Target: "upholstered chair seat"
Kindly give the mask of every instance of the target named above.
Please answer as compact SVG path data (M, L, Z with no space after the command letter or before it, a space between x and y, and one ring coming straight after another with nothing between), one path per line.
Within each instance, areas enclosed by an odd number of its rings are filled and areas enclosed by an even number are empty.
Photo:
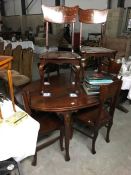
M22 75L18 72L14 70L10 71L12 72L13 85L16 87L18 87L26 84L30 82L30 81L29 77L28 77L24 75ZM5 79L3 80L8 81L7 78L7 71L5 70L1 70L0 73L0 78Z

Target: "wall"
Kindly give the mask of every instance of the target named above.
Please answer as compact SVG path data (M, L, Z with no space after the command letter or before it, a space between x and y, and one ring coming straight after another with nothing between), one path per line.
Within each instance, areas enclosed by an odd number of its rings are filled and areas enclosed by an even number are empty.
M42 24L42 16L39 14L42 14L41 7L42 2L44 4L53 6L55 4L55 0L34 0L30 7L28 8L27 12L27 16L22 16L21 5L21 0L6 0L5 7L7 16L13 16L11 17L6 17L4 18L7 26L11 27L12 25L13 30L16 30L20 27L18 26L22 26L22 31L27 30L27 28L31 25L35 33L35 29L38 24ZM106 9L107 7L107 0L88 0L90 1L84 0L61 0L61 4L64 4L65 1L65 5L70 6L78 5L82 8L89 8ZM83 27L83 29L84 37L87 38L88 37L88 33L93 32L100 32L100 25L87 25ZM115 10L117 6L118 0L111 0L112 4L113 11ZM125 7L127 7L131 6L131 0L125 0ZM79 24L77 21L75 29L77 33L79 30ZM27 7L31 0L26 0L26 5ZM110 24L113 24L113 29L111 30L115 30L114 27L115 23L114 23L110 21ZM16 21L15 19L15 15L19 15L20 16L16 16ZM114 20L112 16L110 19ZM112 25L109 27L112 28ZM34 15L37 14L36 16ZM118 24L117 27L119 26ZM115 31L114 34L115 36ZM20 18L20 22L19 20Z
M41 14L42 13L41 6L43 4L51 6L54 6L55 4L55 0L41 0L37 1L39 0L34 0L32 4L30 6L27 11L27 14ZM26 1L26 5L27 7L30 2L30 0L28 0Z
M61 4L64 4L64 1L67 6L79 5L82 8L88 7L89 8L95 8L102 9L107 8L107 0L94 0L88 1L82 0L61 0ZM16 15L22 15L21 8L21 0L6 0L5 6L6 10L6 14L7 16ZM27 10L27 15L36 14L40 14L42 13L41 9L41 5L42 3L47 5L51 5L51 6L55 5L55 0L34 0L30 7ZM28 17L23 16L22 18L20 17L21 20L20 23L22 26L22 31L24 31L24 28L28 27L30 24L33 28L33 30L35 30L35 26L37 26L33 23L38 23L38 19L41 19L34 16L30 17L32 16L26 16ZM91 25L88 28L88 32L100 32L100 25L95 26ZM11 23L9 22L10 20L10 18L9 17L6 21L6 23L10 23L9 26L12 25L13 27L12 26L13 30L16 26L11 19ZM87 29L86 31L84 27L84 34L85 38L88 37ZM77 22L76 27L76 31L79 31L79 25ZM31 0L26 0L26 7L27 7ZM32 20L30 21L29 19L33 19L33 22ZM41 25L41 21L39 21L40 23Z
M70 6L78 5L82 8L87 9L85 8L92 9L106 9L107 7L107 0L88 0L90 1L84 0L65 0L65 5ZM83 35L85 39L88 37L88 33L95 33L99 32L97 33L101 32L101 29L99 24L91 25L91 24L89 25L83 25ZM79 30L79 23L76 23L75 27L75 31L78 32Z
M18 15L22 15L21 4L21 0L6 0L5 2L5 6L6 16ZM41 4L49 5L54 6L55 4L55 0L33 0L32 4L30 6L27 10L27 14L40 14L42 13L41 8ZM26 0L26 7L28 6L31 1L32 0ZM64 0L61 0L61 4L65 3L64 2Z
M109 10L107 21L106 26L106 36L110 36L115 37L120 35L121 33L122 24L123 20L124 12L124 8L113 8Z
M131 7L131 0L125 0L125 7Z
M17 15L13 16L2 17L2 20L5 26L8 26L6 27L10 28L14 31L18 31L21 27L21 16L19 15L15 16Z
M71 6L78 5L82 8L95 8L102 9L107 8L107 0L88 0L90 1L84 0L65 0L65 4L68 6Z
M55 0L34 0L32 4L29 7L26 12L27 14L26 16L22 15L21 4L21 0L6 0L5 7L6 15L7 16L2 18L4 22L4 24L8 27L13 29L11 30L17 31L20 27L23 34L30 26L31 26L34 32L36 32L36 27L43 24L43 18L41 8L41 4L44 3L44 4L54 6L55 4ZM26 0L26 7L28 6L31 1L32 0Z
M117 6L118 0L111 0L111 7L113 8L117 8Z
M117 8L118 0L110 0L111 2L111 7L113 8ZM125 7L131 7L131 0L125 0L124 8Z
M6 0L5 5L6 16L21 15L22 14L21 7L21 0Z

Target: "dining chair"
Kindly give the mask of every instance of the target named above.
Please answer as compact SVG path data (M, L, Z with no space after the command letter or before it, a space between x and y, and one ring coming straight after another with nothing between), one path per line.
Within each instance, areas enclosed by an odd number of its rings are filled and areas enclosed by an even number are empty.
M42 9L44 21L46 22L46 47L47 51L41 55L41 59L40 63L39 68L41 79L43 79L43 77L44 69L42 73L42 71L41 66L42 68L46 65L43 66L43 62L45 64L51 63L56 64L61 64L65 63L70 64L72 65L75 61L79 62L77 64L77 68L75 73L77 81L78 81L78 78L80 70L80 65L81 59L80 55L74 52L74 26L77 19L78 10L78 6L71 7L63 6L57 6L51 7L43 5L42 4ZM48 28L49 23L54 23L58 25L63 25L70 24L72 32L71 47L71 51L49 51L50 46L49 43L49 37L48 33L49 26Z
M104 73L108 74L112 76L118 77L122 64L120 63L118 63L114 60L108 60L110 61L105 61L101 63L103 64L99 65L98 70L98 72Z
M38 144L37 146L35 155L33 157L32 165L34 165L34 167L37 163L37 152L43 148L44 148L52 144L58 140L60 141L60 148L62 152L64 150L63 145L63 123L58 117L55 113L47 112L42 112L38 110L32 110L30 107L31 100L33 93L28 91L23 91L22 95L23 99L24 107L26 112L32 117L40 123L40 128L38 136ZM52 137L43 143L42 140L47 138L51 136L51 133L54 133L52 132L57 130L61 133L56 136Z
M26 48L28 49L23 49L22 52L22 57L20 65L20 72L21 74L26 76L29 77L30 81L32 81L32 75L33 61L33 49L31 48Z
M83 24L100 24L101 26L101 39L102 41L105 31L105 24L107 19L108 11L107 9L102 10L94 9L83 9L79 8L78 17L79 15L80 29L80 51L82 58L86 58L84 66L86 65L89 58L90 56L91 60L93 58L97 58L98 64L99 65L101 64L102 58L109 58L107 59L113 58L114 60L117 51L115 50L114 50L99 46L97 47L92 47L83 45L82 41L83 33ZM83 69L83 77L84 75L84 67ZM88 33L88 30L87 31Z
M0 41L0 55L3 55L4 51L4 42Z
M26 85L32 81L32 75L33 57L33 52L32 48L29 48L21 50L21 46L17 46L17 47L13 52L14 59L17 59L13 61L12 71L11 69L13 83L15 96L15 104L16 102L18 106L20 106L22 105L21 92L22 88ZM7 82L8 78L7 75L7 71L5 70L1 70L0 73L0 79L2 79L3 84L5 87L6 93L8 93L8 89Z
M19 44L13 51L13 56L12 67L12 71L11 69L13 83L15 90L18 89L20 89L25 85L31 81L30 77L29 77L26 75L23 74L26 72L24 72L27 68L29 73L30 69L30 68L32 64L32 52L29 51L27 52L26 53L27 54L29 58L30 59L26 61L26 62L30 61L28 65L26 65L26 67L24 62L23 64L23 59L25 63L25 55L25 54L24 52L23 55L24 56L22 59L22 48ZM0 70L0 78L6 81L4 82L7 82L7 79L6 70L2 70L1 72ZM28 59L27 56L26 59ZM23 72L20 71L22 70Z
M114 60L109 60L111 61L106 62L108 61L102 63L99 67L99 69L98 67L99 72L106 74L108 74L110 76L115 77L117 78L119 74L121 69L122 63L118 63ZM123 93L125 92L121 90L118 98L116 108L125 113L129 112L128 111L122 104L125 100L127 98L124 98L128 95L125 93ZM120 79L122 79L122 76L119 76Z
M12 56L12 44L10 43L8 44L7 45L5 48L4 53L5 56Z
M95 143L100 129L104 126L107 128L106 139L106 143L110 142L109 136L111 128L113 124L113 118L117 101L120 91L122 83L122 80L117 79L117 80L110 84L100 86L99 105L92 107L88 109L84 109L77 111L79 112L74 113L74 122L77 123L82 124L78 127L76 127L74 128L78 131L92 139L92 147L91 151L93 155L94 154L96 153L95 147ZM81 130L81 125L85 126L85 130L83 132L83 127Z
M15 50L14 48L13 50L13 55L12 53L13 58L12 65L12 69L16 71L20 72L20 65L22 57L22 47L23 46L20 45L16 46Z

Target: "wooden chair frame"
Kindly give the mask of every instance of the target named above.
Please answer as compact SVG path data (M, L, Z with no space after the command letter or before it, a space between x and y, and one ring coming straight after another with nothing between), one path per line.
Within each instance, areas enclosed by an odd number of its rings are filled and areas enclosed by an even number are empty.
M26 112L31 116L40 122L40 129L38 139L38 141L42 139L42 136L46 136L52 132L56 130L60 130L60 135L53 138L44 143L41 143L41 144L37 146L35 156L34 154L32 164L34 167L37 163L37 152L43 148L44 148L52 144L59 139L60 143L61 152L62 151L64 150L63 145L63 125L61 121L58 123L57 121L53 120L54 119L50 117L49 119L45 120L45 127L46 126L45 128L47 129L44 129L43 124L44 124L43 122L44 120L41 120L42 117L44 117L44 113L43 113L39 111L34 111L30 108L31 96L31 92L23 91L22 95L23 99L24 107ZM48 125L49 127L49 128L47 127ZM47 121L47 124L46 122Z
M120 91L122 83L122 81L121 80L117 80L112 83L107 85L101 85L100 88L99 105L95 107L88 109L81 110L74 114L74 119L75 121L84 125L90 129L92 131L90 135L86 132L77 127L75 127L76 130L87 136L92 139L92 151L91 149L92 154L95 154L96 152L95 148L95 144L99 131L100 128L104 126L107 127L106 141L107 143L110 142L109 136L113 122L113 118L117 101Z

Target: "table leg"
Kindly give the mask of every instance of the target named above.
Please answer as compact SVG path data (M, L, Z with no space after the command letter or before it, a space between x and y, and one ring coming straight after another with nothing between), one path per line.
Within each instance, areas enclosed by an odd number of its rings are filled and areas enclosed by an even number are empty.
M70 160L69 150L69 146L71 131L71 118L69 117L71 117L69 113L64 113L63 116L64 114L64 118L65 132L65 152L66 150L65 156L65 160L68 161Z
M3 119L1 109L1 105L0 108L0 119Z
M39 70L39 72L41 80L41 91L44 92L44 76L45 70L44 69L44 65L39 64L38 66Z
M14 98L14 91L13 86L12 77L11 70L7 70L7 73L9 85L10 95L11 99L14 112L16 112Z

